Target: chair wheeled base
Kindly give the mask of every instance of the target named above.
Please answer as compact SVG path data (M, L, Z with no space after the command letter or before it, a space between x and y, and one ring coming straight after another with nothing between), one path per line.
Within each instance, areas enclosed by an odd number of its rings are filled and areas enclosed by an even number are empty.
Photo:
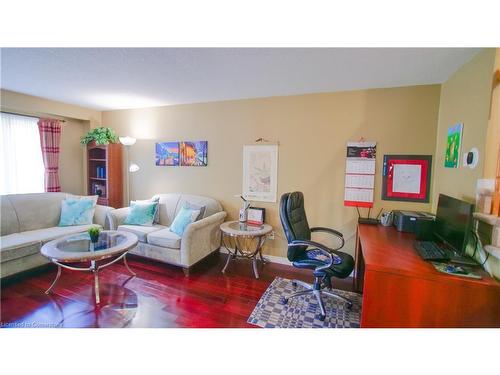
M306 289L304 289L293 293L286 297L281 297L280 302L283 304L287 304L289 299L308 294L313 294L318 302L321 312L319 316L318 315L319 320L324 321L326 317L326 313L323 300L322 295L334 298L344 302L350 311L353 305L350 300L333 292L330 279L325 277L315 277L314 284L310 284L299 280L292 280L292 284L295 288L299 285Z

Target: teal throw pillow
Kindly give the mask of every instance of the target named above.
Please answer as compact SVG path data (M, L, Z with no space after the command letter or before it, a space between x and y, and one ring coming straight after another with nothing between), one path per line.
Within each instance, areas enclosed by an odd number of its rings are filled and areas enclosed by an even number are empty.
M203 218L205 213L206 207L207 206L201 205L200 205L186 201L183 206L189 209L198 210L199 210L200 214L198 216L195 221L197 221Z
M138 200L132 201L130 202L131 206L133 203L158 203L158 207L157 207L155 216L154 221L155 224L159 224L160 222L160 209L159 202L160 198L158 197L153 197L153 198L145 200Z
M131 225L152 226L154 221L158 205L158 202L132 202L131 204L130 211L125 220L123 224Z
M171 226L170 227L170 231L177 234L177 235L182 236L184 231L186 227L197 219L200 214L200 210L196 210L188 208L183 206L179 212L176 216Z
M61 212L59 226L64 226L87 225L92 224L96 202L92 199L81 199L67 198L61 202Z

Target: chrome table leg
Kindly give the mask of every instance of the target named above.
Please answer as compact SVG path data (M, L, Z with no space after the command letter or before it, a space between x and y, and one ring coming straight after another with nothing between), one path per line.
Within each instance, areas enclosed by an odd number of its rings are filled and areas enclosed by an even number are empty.
M252 260L253 265L253 269L256 280L257 279L259 278L259 275L257 267L257 256L255 255Z
M136 276L136 273L131 270L128 264L126 257L126 255L122 258L124 259L124 263L126 268L129 272L130 273L134 276Z
M61 274L61 266L57 265L58 268L57 273L57 274L51 285L45 292L45 294L49 294L52 289L53 289L57 282Z
M95 298L96 304L99 304L100 302L99 287L98 268L99 267L96 267L95 261L91 261L91 265L92 271L94 275L94 280Z
M226 273L225 272L228 266L231 261L235 256L234 254L229 252L228 255L225 266L224 267L222 270L222 273Z
M262 254L262 249L259 249L259 255L262 262L264 264L268 263L268 260L265 259Z
M237 243L236 241L235 246L234 253L231 252L230 247L230 241L223 235L222 234L221 241L224 246L228 251L228 254L226 262L224 267L221 272L224 274L226 271L228 267L230 262L236 257L237 253Z

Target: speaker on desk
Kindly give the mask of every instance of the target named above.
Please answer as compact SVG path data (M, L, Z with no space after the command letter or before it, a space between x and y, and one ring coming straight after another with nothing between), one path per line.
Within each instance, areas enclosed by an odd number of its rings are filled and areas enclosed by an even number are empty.
M433 220L417 220L416 227L416 240L421 241L431 241L435 240L434 235L434 231L435 221Z

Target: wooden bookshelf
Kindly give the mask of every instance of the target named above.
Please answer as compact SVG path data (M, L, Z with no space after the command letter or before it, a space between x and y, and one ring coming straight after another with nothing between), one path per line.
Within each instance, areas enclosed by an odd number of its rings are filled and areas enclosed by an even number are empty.
M122 144L96 145L94 141L87 145L87 173L88 179L87 183L89 195L99 195L98 204L119 208L123 206L123 176L122 153Z

